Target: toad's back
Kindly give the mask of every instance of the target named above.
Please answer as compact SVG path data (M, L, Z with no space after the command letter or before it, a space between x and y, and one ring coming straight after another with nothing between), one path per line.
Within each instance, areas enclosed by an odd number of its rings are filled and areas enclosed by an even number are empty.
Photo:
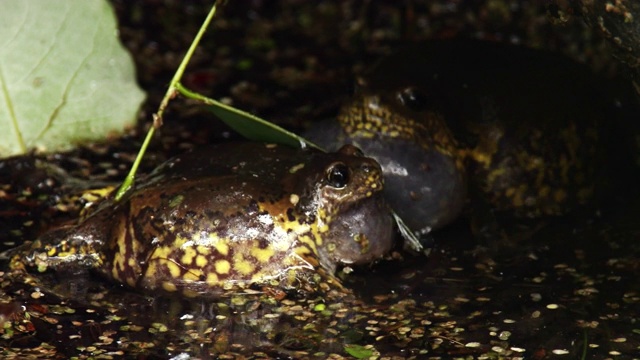
M215 296L230 290L242 290L252 285L294 287L319 274L324 274L330 283L335 265L371 262L384 254L392 244L393 226L389 211L381 197L382 177L379 165L352 146L346 146L336 153L325 154L321 152L254 143L235 143L216 146L181 155L164 163L119 202L107 201L94 213L71 229L46 235L29 249L27 259L39 267L86 266L115 281L148 291L158 290L190 296ZM372 222L360 222L359 214L370 214Z
M336 138L353 143L381 163L384 171L389 202L412 228L426 230L443 226L458 216L470 196L489 203L493 209L510 211L525 217L561 214L591 199L603 156L600 134L612 101L603 95L596 77L585 67L561 56L517 46L477 41L433 41L408 48L385 58L360 80L361 87L354 100L344 106L339 117L341 130L318 140L325 144Z

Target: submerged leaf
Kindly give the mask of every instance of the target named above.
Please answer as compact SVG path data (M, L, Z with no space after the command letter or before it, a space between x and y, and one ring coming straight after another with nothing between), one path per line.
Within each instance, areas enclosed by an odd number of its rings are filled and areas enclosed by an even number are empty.
M361 359L368 358L374 355L374 351L373 350L360 345L350 344L346 344L345 347L345 351L350 355L358 359Z
M134 63L118 39L115 16L109 4L104 0L87 1L83 0L52 1L46 0L3 0L0 15L0 102L0 156L22 153L33 148L49 151L65 150L82 141L105 138L109 133L122 131L125 126L134 124L139 107L145 95L135 82Z

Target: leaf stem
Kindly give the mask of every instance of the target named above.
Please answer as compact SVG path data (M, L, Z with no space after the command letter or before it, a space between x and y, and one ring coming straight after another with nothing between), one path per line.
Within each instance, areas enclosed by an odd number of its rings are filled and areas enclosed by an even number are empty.
M162 127L163 119L163 114L171 99L175 97L177 85L181 79L188 64L200 41L216 13L217 7L217 2L215 2L191 44L188 50L173 77L168 87L167 91L160 104L158 110L153 116L153 126L149 128L148 132L135 160L128 174L121 185L118 189L115 196L115 200L119 201L122 197L133 185L138 167L154 134L156 128Z

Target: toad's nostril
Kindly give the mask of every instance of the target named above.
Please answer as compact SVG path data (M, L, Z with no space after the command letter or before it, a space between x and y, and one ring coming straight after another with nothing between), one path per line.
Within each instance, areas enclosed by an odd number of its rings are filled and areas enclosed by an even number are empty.
M365 173L369 173L373 171L374 167L370 164L365 164L367 163L360 165L361 170Z

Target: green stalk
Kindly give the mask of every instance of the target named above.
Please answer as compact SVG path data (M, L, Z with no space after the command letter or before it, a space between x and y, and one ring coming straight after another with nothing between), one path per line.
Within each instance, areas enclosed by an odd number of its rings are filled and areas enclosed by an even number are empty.
M163 114L170 101L176 94L176 87L179 83L190 60L201 39L209 26L216 12L217 6L217 2L215 2L206 18L200 28L192 43L175 73L169 85L166 93L157 111L153 116L153 125L149 130L133 164L130 171L117 191L114 200L119 201L122 197L133 185L138 167L154 134L156 128L161 127L163 120Z
M178 93L187 98L198 100L211 107L212 111L224 120L226 124L247 138L259 141L282 143L294 147L311 147L323 151L319 146L305 139L274 124L253 115L197 93L193 92L181 85L180 81L189 62L202 37L208 28L216 12L216 3L214 3L207 17L200 28L172 79L157 112L153 116L153 125L149 130L129 173L116 193L115 200L119 201L133 185L136 172L156 129L162 125L163 114L170 101ZM415 235L395 212L391 212L408 247L418 252L423 251L423 246Z

